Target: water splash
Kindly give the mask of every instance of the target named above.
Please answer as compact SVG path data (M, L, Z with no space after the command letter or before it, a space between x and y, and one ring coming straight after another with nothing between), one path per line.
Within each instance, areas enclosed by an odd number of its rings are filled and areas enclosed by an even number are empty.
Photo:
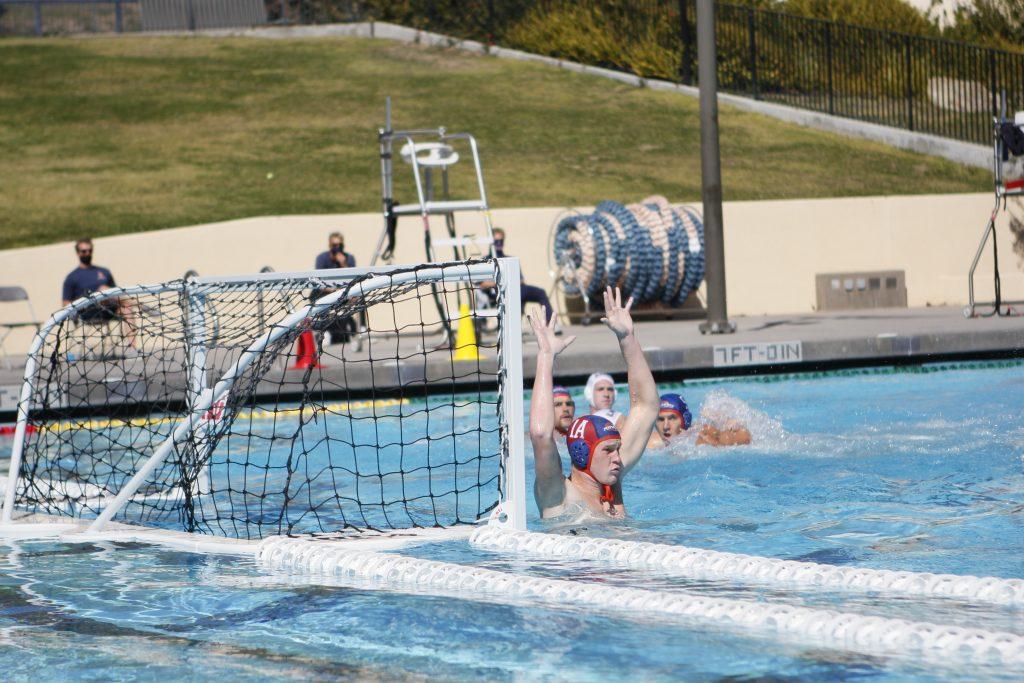
M751 433L752 447L758 450L771 451L790 450L801 445L803 440L798 436L788 434L780 421L722 389L714 389L708 393L700 407L695 423L687 433L672 440L666 450L672 455L690 458L708 457L720 451L746 447L713 447L705 444L698 446L696 442L702 424L709 424L720 430L741 426L746 427Z

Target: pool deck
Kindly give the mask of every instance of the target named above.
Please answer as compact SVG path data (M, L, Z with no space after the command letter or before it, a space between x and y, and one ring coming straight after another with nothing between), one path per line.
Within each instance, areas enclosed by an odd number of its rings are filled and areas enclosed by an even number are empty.
M734 375L808 371L860 366L912 364L958 360L1024 357L1024 317L965 318L958 307L932 307L913 309L883 309L776 316L735 317L736 333L727 335L701 335L698 320L637 322L637 332L658 381ZM347 350L345 356L357 362L344 367L328 358L314 380L327 392L355 396L382 395L401 385L422 385L425 379L444 392L463 375L471 375L475 367L449 362L445 353L438 354L439 360L425 364L416 350L417 339L401 340L399 348L408 351L409 361L394 361L394 344L376 344L376 348L387 347L390 358L368 363L368 348L358 353ZM612 334L601 324L567 327L564 333L578 338L558 359L555 370L557 381L578 384L594 371L609 372L623 378L625 367ZM22 381L25 360L15 358L12 369L0 368L0 421L11 421ZM260 384L260 393L280 394L283 381L293 387L302 387L303 370L286 370L283 363ZM537 347L524 317L523 349L525 382L529 384L533 376ZM485 373L495 371L494 353L480 364Z
M965 318L960 307L932 307L924 308L873 309L807 314L735 317L736 333L721 335L702 335L697 321L637 323L637 333L657 378L682 378L778 372L791 372L855 366L910 364L949 360L1024 357L1024 317ZM596 370L622 372L625 368L612 336L602 326L576 327L566 332L579 337L557 361L556 376L574 381ZM529 342L525 348L524 371L531 376L536 345Z

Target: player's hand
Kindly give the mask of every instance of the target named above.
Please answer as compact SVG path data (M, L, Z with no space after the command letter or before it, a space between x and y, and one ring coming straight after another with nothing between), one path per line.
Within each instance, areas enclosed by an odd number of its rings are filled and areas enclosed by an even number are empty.
M557 355L566 348L576 339L575 335L567 337L562 337L556 336L555 329L557 318L557 313L553 312L550 320L545 323L540 322L532 316L527 316L531 326L537 339L538 345L542 352L548 352L553 355Z
M629 311L634 301L631 296L624 306L622 305L620 288L616 287L613 292L612 287L607 287L604 293L605 316L601 320L616 336L620 341L633 333L633 321Z

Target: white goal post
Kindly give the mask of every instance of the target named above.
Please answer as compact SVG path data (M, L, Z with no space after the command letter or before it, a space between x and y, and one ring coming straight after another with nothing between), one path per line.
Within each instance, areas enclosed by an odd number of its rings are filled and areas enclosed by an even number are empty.
M254 540L267 536L424 529L474 524L486 517L508 528L525 529L524 431L520 279L518 260L505 258L438 264L187 279L158 285L111 289L74 302L48 319L29 350L3 506L3 524L11 524L17 511L87 521L91 533L101 532L113 522ZM481 340L465 361L456 347L472 340L446 338L440 316L477 330L474 289L486 284L495 300L499 328L493 340ZM326 345L327 334L366 335L366 352ZM363 334L352 321L362 321L369 329Z

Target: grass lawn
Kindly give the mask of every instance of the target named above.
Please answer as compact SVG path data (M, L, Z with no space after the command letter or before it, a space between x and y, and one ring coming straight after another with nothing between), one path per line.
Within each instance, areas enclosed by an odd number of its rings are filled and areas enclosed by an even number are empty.
M277 40L131 36L0 40L0 248L55 242L87 233L99 236L258 215L374 211L380 204L376 128L383 123L384 96L393 96L397 127L445 126L474 133L480 144L491 203L497 207L589 204L608 198L633 201L656 192L678 201L700 197L698 101L541 66L432 48L360 39ZM986 191L991 183L988 171L790 125L723 107L721 111L723 182L727 200Z

